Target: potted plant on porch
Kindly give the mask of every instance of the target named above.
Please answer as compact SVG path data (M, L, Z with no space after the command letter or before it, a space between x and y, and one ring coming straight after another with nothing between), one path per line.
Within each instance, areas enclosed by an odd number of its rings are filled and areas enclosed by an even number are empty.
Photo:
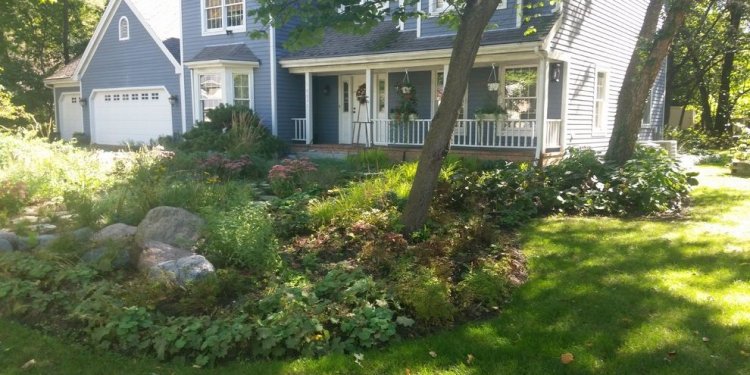
M499 122L504 120L507 114L507 110L503 107L498 104L489 104L475 110L475 119L482 121L492 121Z
M390 111L392 119L399 123L405 123L414 120L417 114L416 88L410 82L402 82L396 85L396 91L399 98L399 102L396 107Z

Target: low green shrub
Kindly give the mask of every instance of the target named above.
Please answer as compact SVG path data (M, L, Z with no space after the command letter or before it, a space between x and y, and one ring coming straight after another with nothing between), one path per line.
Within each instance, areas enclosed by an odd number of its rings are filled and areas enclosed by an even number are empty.
M283 159L280 164L274 165L270 170L268 174L268 180L272 190L278 197L287 197L291 195L295 192L304 190L310 187L308 175L317 172L317 166L308 159Z
M203 248L204 254L219 265L232 265L250 270L259 275L266 275L276 270L279 264L279 258L278 254L279 246L275 234L273 223L264 207L255 203L247 203L233 208L225 212L215 212L207 217L206 242Z
M425 324L439 325L453 320L456 309L451 300L451 284L438 276L434 270L428 267L405 264L398 272L396 277L394 293L397 299L412 311L416 320Z
M683 152L693 154L703 154L709 150L726 149L730 148L733 143L730 135L724 135L717 137L709 134L697 127L685 129L671 130L665 133L665 139L677 140L679 149Z
M498 259L482 259L477 262L478 264L475 268L471 269L457 285L457 294L463 309L480 307L485 310L496 309L500 307L505 300L509 297L511 292L510 275L510 265L507 258Z

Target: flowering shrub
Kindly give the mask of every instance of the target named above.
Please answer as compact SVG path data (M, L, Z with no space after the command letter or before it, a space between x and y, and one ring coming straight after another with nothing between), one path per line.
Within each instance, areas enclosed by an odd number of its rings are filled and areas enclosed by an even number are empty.
M199 166L202 170L226 180L241 175L254 165L248 155L244 155L237 159L231 159L219 153L213 154L200 162Z
M268 179L272 190L277 196L284 197L289 196L299 189L306 187L307 183L305 176L306 173L317 171L317 166L307 158L300 159L286 159L282 160L281 164L276 165L271 168L268 175Z

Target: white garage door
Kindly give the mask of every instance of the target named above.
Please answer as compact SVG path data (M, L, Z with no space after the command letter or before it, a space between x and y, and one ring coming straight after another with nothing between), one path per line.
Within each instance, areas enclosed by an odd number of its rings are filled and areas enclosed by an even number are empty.
M125 90L98 92L93 97L92 141L97 144L108 145L115 145L145 143L165 135L172 135L172 112L168 94L165 90L161 89Z
M59 117L60 121L58 128L61 138L68 140L72 139L75 133L83 133L83 123L82 108L79 102L79 93L70 93L68 94L61 94L59 101Z

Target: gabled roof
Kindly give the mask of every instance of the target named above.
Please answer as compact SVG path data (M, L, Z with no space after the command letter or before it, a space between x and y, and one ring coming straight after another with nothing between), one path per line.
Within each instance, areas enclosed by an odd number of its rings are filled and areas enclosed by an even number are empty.
M355 35L339 33L333 30L326 30L323 42L316 46L291 53L282 61L352 56L373 55L391 53L436 50L452 48L454 37L453 35L417 38L416 31L399 31L396 24L386 20L365 35ZM552 30L558 18L558 14L534 18L523 27L515 29L489 30L484 33L481 44L483 46L543 41ZM525 31L532 26L537 30L533 33L524 36Z
M175 33L178 37L180 32L179 23L179 0L112 0L107 7L86 49L80 58L80 62L71 78L78 80L85 71L92 57L114 17L115 12L123 2L127 4L146 30L175 68L175 73L181 73L181 67L178 61L179 55L179 42L169 41ZM142 14L141 10L146 11L146 15ZM164 44L170 44L170 48Z
M243 42L238 44L234 44L214 46L205 47L195 56L191 59L184 62L216 61L218 60L227 61L240 61L261 62Z

